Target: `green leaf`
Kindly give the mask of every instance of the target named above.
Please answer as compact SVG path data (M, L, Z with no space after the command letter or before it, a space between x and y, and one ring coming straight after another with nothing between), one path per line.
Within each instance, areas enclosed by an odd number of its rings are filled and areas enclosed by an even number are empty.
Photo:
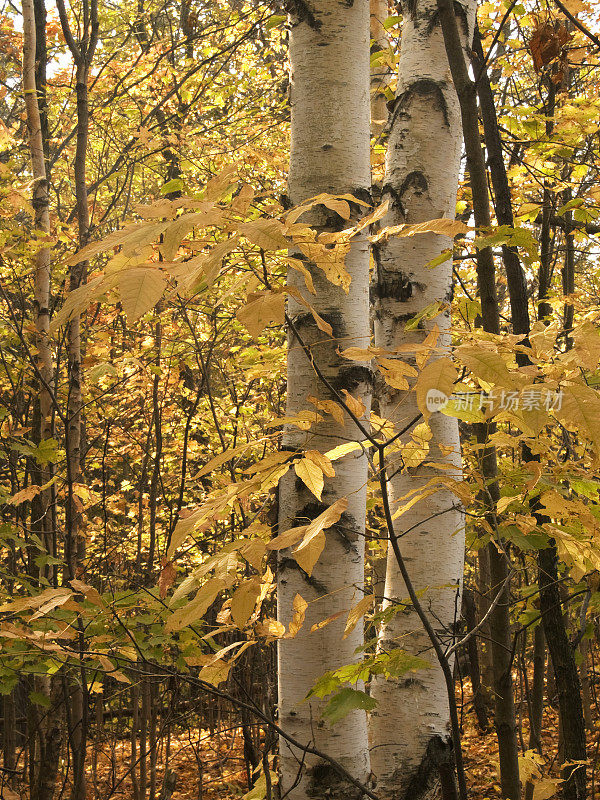
M161 195L164 195L184 190L184 183L182 179L176 178L169 181L161 187L160 191Z
M397 647L388 654L380 654L379 659L385 666L385 671L387 675L394 677L398 677L408 672L415 672L423 669L427 669L431 668L431 664L427 661L417 656L415 656Z
M524 533L517 525L511 524L500 528L501 537L511 542L524 551L539 550L548 546L548 537L542 533Z
M370 711L377 705L377 701L362 691L355 690L350 688L343 688L329 700L322 714L323 718L331 725L333 725L345 717L353 710L359 710Z
M47 708L51 708L51 702L49 698L45 695L41 693L33 691L29 693L29 698L31 702L42 707Z
M316 696L322 698L329 694L330 694L340 687L343 681L339 677L336 672L328 671L317 680L307 697Z
M420 324L423 320L432 319L439 315L443 304L438 301L434 301L419 312L411 319L406 323L405 328L407 331L419 329Z
M275 28L284 23L285 23L286 19L286 15L272 15L265 25L265 30L271 30Z
M424 265L428 268L433 268L438 266L452 258L453 253L452 249L444 249L439 255L428 262Z
M477 317L481 315L481 309L480 302L477 300L464 297L458 302L458 310L461 317L469 324L473 324Z

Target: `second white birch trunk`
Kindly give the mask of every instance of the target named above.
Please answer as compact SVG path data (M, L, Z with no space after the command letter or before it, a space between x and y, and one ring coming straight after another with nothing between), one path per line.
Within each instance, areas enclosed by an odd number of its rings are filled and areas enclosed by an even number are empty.
M420 223L434 218L454 218L462 141L459 105L449 71L435 0L415 0L405 5L396 99L392 113L383 197L391 202L385 225ZM377 780L377 794L384 800L433 796L438 790L437 760L441 751L450 751L448 699L444 678L428 638L415 612L410 607L394 616L381 630L380 649L402 648L429 660L431 668L394 680L374 679L371 695L379 702L371 716L371 764ZM374 250L377 267L375 345L391 350L422 341L435 322L441 331L439 346L447 348L452 288L452 260L430 269L426 264L453 245L449 238L429 233L405 238L390 238ZM419 502L395 521L395 531L411 580L438 636L445 642L451 641L459 612L464 548L463 514L456 497L449 490L441 490ZM428 460L448 464L448 474L460 479L461 463L457 420L436 412L428 422L432 433ZM381 399L381 412L401 429L418 414L414 392L403 392L387 387ZM423 464L413 469L389 470L391 499L396 502L441 473ZM386 602L404 602L409 596L390 548L385 589ZM445 304L437 318L406 332L405 322L436 301ZM475 6L470 1L461 22L472 34Z

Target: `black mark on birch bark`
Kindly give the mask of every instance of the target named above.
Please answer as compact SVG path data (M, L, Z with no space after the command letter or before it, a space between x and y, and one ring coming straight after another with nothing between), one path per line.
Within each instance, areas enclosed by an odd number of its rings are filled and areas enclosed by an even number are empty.
M286 4L286 9L291 16L296 18L292 24L295 25L305 22L314 30L320 30L322 25L321 21L317 19L310 5L304 0L289 0Z
M301 568L295 559L284 556L279 558L277 565L277 570L280 574L287 569L294 570L300 572L305 582L319 594L324 595L328 593L327 587L313 576L310 575Z
M421 78L412 83L408 88L397 97L394 106L391 127L393 127L396 118L399 113L406 110L416 95L424 99L433 100L435 108L443 114L444 122L448 128L450 124L448 107L444 93L444 89L448 86L445 81L437 81L426 78Z

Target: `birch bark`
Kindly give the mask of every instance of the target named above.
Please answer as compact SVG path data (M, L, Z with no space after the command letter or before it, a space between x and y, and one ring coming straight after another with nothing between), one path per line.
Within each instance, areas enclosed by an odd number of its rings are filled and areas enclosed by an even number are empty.
M308 522L341 497L348 497L348 507L337 525L327 531L325 549L310 576L300 568L289 551L282 551L278 566L278 613L281 621L288 626L296 594L309 603L304 624L296 638L281 641L278 654L279 694L279 722L283 729L304 744L312 744L342 764L357 780L366 781L369 769L365 712L354 711L332 729L319 718L324 701L303 700L321 674L356 660L355 650L363 641L361 624L343 640L344 618L310 634L312 625L341 610L348 609L361 599L364 576L364 539L367 469L367 458L360 450L335 462L335 477L327 478L320 503L291 470L279 485L279 530ZM291 107L292 132L289 195L294 206L322 192L337 194L349 192L365 200L370 190L369 121L369 0L356 0L351 4L330 0L319 0L315 4L294 3L290 16ZM340 392L344 389L361 398L369 412L371 370L339 357L338 348L369 345L369 257L367 241L363 239L355 241L345 263L352 279L348 294L326 280L322 271L308 262L317 294L310 299L318 312L333 328L332 338L318 329L311 315L291 297L287 313L297 333L324 375ZM328 764L296 751L280 740L281 789L296 799L355 795L356 790L341 783ZM292 416L305 409L315 410L307 396L331 401L331 394L323 387L295 334L289 331L287 415ZM347 416L343 427L328 416L305 433L290 425L284 429L284 448L292 450L308 448L324 452L347 441L364 439ZM321 206L300 219L323 231L340 230L348 223ZM287 282L306 292L303 279L291 269Z
M387 100L385 90L390 80L390 70L386 63L377 63L371 66L371 135L377 138L384 129L388 118ZM370 18L371 52L376 53L386 50L389 46L386 30L384 24L388 16L388 0L370 0Z
M454 218L462 142L460 110L450 74L435 0L413 0L405 4L396 98L392 114L383 197L391 202L384 225L411 224L443 217ZM438 791L439 769L450 752L448 699L443 674L414 610L408 608L383 626L379 646L383 650L401 647L428 659L432 666L408 679L390 680L374 679L371 692L378 704L371 716L371 767L377 779L377 793L382 799L431 797ZM374 252L377 268L375 324L375 345L390 350L423 340L435 322L440 330L439 346L449 346L450 311L447 304L438 316L413 331L405 331L405 322L431 303L449 304L452 293L452 259L432 269L426 264L452 245L450 238L432 234L421 234L413 237L382 240ZM459 609L464 550L464 515L454 494L442 489L418 503L396 520L396 534L413 584L441 641L451 642ZM459 480L461 472L458 422L437 412L430 417L430 460L448 464L448 473ZM418 414L414 393L386 388L380 399L381 411L401 429ZM414 469L390 471L390 496L397 501L435 476L435 472L422 465ZM408 594L392 552L388 556L385 597L401 602ZM470 2L458 7L466 43L473 33L475 3Z

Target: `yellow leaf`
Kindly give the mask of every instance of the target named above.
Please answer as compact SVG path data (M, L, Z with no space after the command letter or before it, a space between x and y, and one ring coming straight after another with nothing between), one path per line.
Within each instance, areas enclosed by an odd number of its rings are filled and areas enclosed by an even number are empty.
M557 795L560 786L563 781L562 779L543 778L535 783L533 795L533 800L547 800Z
M523 755L518 757L519 775L522 783L529 781L539 780L541 776L540 768L544 763L540 756L532 750L527 750Z
M212 178L208 182L205 188L203 196L204 200L220 200L236 182L232 179L237 170L236 165L230 164L225 167Z
M435 323L420 347L417 351L416 356L416 362L418 369L423 369L424 366L429 357L436 346L439 338L439 326Z
M419 373L410 365L397 359L383 358L377 358L377 365L383 375L385 381L391 386L399 390L408 390L410 386L405 376L414 377Z
M309 306L309 309L312 315L319 330L320 330L331 336L333 335L333 330L332 326L323 319L316 311L313 306Z
M312 633L325 627L343 615L346 612L343 610L337 612L322 620L312 625L310 631Z
M220 453L211 459L197 472L195 477L198 478L205 475L233 458L235 456L245 451L253 442L247 442L242 445Z
M519 376L509 371L505 360L497 351L493 344L491 348L480 342L476 345L463 345L456 349L456 353L461 362L465 364L475 376L495 386L507 388L518 388Z
M285 301L284 293L267 292L252 293L248 295L248 303L237 311L236 317L247 329L253 337L257 337L267 325L273 323L282 325L284 321Z
M257 600L261 592L261 580L258 576L242 583L236 590L233 595L231 602L231 613L233 621L241 631L243 629L250 618L255 608Z
M217 686L227 680L232 664L222 659L218 659L201 668L199 672L199 678L209 684Z
M305 525L292 528L275 537L267 544L267 548L271 550L278 550L287 548L299 541L304 536L308 526Z
M257 635L266 637L281 638L285 635L285 626L277 620L271 618L267 618L255 624L254 629Z
M293 553L293 557L301 568L310 576L325 546L326 538L324 531L319 531L308 540L305 545L304 541Z
M260 489L262 492L266 492L278 484L281 479L290 469L291 463L285 463L277 467L274 467L264 475L261 480Z
M59 601L57 605L60 605L68 600L73 596L73 592L67 587L61 587L54 589L55 588L46 589L36 596L20 598L3 603L0 607L0 612L4 613L8 611L11 615L30 608L36 609L52 603L55 599Z
M426 420L430 417L432 412L436 410L436 400L445 396L446 400L451 396L458 374L453 362L447 357L435 359L426 365L419 375L415 386L417 405Z
M265 800L270 795L270 791L267 788L267 780L262 765L260 765L255 772L259 770L260 774L255 780L252 788L242 796L241 800ZM272 787L278 784L279 778L278 773L268 769L270 786Z
M202 618L219 593L230 586L233 579L224 579L215 577L208 580L201 588L196 595L193 600L175 611L167 620L165 627L166 632L170 632L177 631L189 624L196 622Z
M165 261L169 262L173 260L183 240L194 227L205 227L211 225L217 225L221 223L223 219L223 213L220 209L212 207L208 212L203 211L182 215L172 222L170 222L163 235L163 240L160 246L161 252Z
M389 200L386 200L360 221L354 230L358 232L380 220L386 215L389 209Z
M585 4L580 0L563 0L563 4L567 9L572 14L576 15L587 10ZM539 800L537 797L535 800Z
M369 595L364 597L350 610L346 624L343 637L345 639L355 628L358 622L371 607L373 607L375 599L374 595Z
M362 450L361 444L357 442L346 442L326 452L325 455L330 461L334 461L347 455L356 450Z
M349 219L350 209L346 210L347 205L338 205L340 201L346 200L350 202L368 208L368 204L348 193L340 195L333 195L322 193L305 201L300 205L292 209L286 213L286 222L288 226L294 224L300 216L310 210L316 205L322 204L339 213L343 211L342 216L347 213Z
M330 460L322 453L316 450L309 450L304 453L306 458L315 463L327 477L335 477L335 470Z
M97 242L92 242L67 260L67 266L72 266L88 260L96 254L110 250L117 246L121 246L126 255L131 253L156 240L170 224L170 222L145 222L129 224L121 230L115 231Z
M429 451L429 445L428 443L431 438L431 432L429 428L424 422L415 427L411 434L411 441L405 443L402 449L402 460L406 469L414 468L420 464L426 458Z
M303 624L308 603L304 600L300 594L296 594L293 601L293 617L289 624L287 633L285 638L294 638L297 634Z
M340 499L322 513L306 527L303 540L294 552L294 558L305 571L310 574L325 545L325 539L324 530L337 523L349 505L346 497Z
M288 285L285 290L290 295L295 298L298 302L309 310L312 315L319 330L320 330L326 333L331 337L333 333L333 327L323 319L312 305L305 299L300 291L296 286Z
M96 658L102 665L107 675L119 682L129 684L130 680L119 670L118 670L110 659L101 653L92 652L90 657Z
M441 218L411 225L405 224L384 228L374 236L370 237L371 241L376 242L393 235L401 238L408 237L418 234L433 233L446 236L453 238L458 235L462 235L468 232L468 226L458 220Z
M328 198L321 201L323 205L332 210L347 221L350 217L350 207L348 201L337 198Z
M340 286L347 295L351 281L351 277L346 268L345 263L345 256L350 246L338 246L329 248L315 241L304 241L298 243L298 246L309 260L322 270L330 283Z
M6 501L7 504L17 506L24 502L32 500L36 496L42 491L42 486L38 485L31 485L18 492Z
M279 452L272 453L254 464L250 467L244 470L244 474L252 475L257 473L261 473L269 470L287 460L291 456L290 452L282 451L277 451Z
M262 566L262 560L266 552L267 547L265 542L257 538L249 539L240 546L238 551L243 558L256 569L260 570Z
M167 199L161 199L149 205L139 204L134 205L134 212L145 219L152 219L172 217L176 214L178 206L177 202L171 201Z
M358 361L369 361L378 355L382 355L387 352L390 352L382 348L372 347L365 348L351 347L339 352L343 357L349 360Z
M254 189L248 184L243 184L238 193L233 199L231 205L231 209L242 215L246 213L254 197Z
M104 275L100 275L81 286L69 292L64 302L59 311L52 320L49 331L52 336L57 329L74 317L86 310L91 302L97 295L101 294L113 285L113 282L107 280Z
M106 605L100 594L96 588L77 579L73 579L69 581L72 588L77 592L84 595L87 600L102 609L106 609Z
M315 496L320 502L324 485L324 477L321 468L311 459L303 458L294 465L295 471L298 476Z
M306 288L313 294L317 294L315 289L312 276L310 272L301 260L290 256L286 260L290 267L300 272L304 276Z
M318 409L330 414L341 427L345 427L345 423L344 412L340 405L336 401L330 400L321 400L313 396L308 396L307 400L315 405Z
M591 320L587 320L573 332L574 348L580 361L587 369L596 370L600 362L600 335L597 327Z
M433 488L427 488L416 494L405 503L397 508L391 517L395 519L401 516L422 500L438 492L440 487Z
M238 231L251 242L266 251L287 249L290 244L284 235L284 226L279 220L271 219L258 219L238 225Z
M345 389L342 389L342 391L345 396L345 402L347 407L356 417L360 418L366 412L366 407L363 402L360 398L356 398Z
M568 427L580 430L592 441L597 458L600 455L600 396L596 390L583 384L569 384L562 386L562 399L561 408L554 411L558 419Z
M43 616L56 608L65 604L73 596L72 592L64 587L59 588L61 589L52 590L41 605L39 603L41 596L36 597L36 604L38 609L29 619L30 622ZM46 594L44 591L42 595Z
M223 260L236 246L238 242L239 236L237 233L227 239L220 242L212 248L207 256L202 256L202 270L204 280L209 287L213 285L221 270Z
M166 286L166 281L162 273L154 268L135 267L117 274L117 284L123 309L130 321L136 320L155 306L162 296Z

